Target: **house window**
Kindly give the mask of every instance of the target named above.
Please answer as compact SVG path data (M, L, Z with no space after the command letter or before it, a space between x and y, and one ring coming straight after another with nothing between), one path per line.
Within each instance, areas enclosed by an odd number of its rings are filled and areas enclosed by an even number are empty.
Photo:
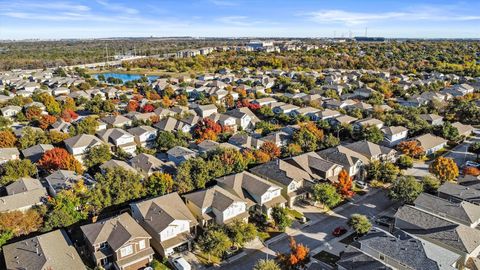
M145 240L141 240L139 243L139 248L140 250L144 249L146 245L145 244Z
M100 249L104 249L108 247L107 242L104 242L100 244Z
M123 248L121 248L120 253L121 253L121 257L124 257L129 255L133 253L133 249L132 245L128 245L130 246L127 246Z

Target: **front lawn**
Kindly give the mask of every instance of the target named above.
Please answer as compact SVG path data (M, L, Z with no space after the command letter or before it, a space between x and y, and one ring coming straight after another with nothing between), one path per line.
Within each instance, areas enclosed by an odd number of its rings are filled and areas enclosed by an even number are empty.
M294 209L286 208L289 215L294 218L298 220L302 219L304 216L303 214L298 211Z
M199 251L195 252L194 253L196 257L197 257L201 264L206 265L213 265L218 264L221 262L221 258L212 255L211 254L209 258L209 255Z

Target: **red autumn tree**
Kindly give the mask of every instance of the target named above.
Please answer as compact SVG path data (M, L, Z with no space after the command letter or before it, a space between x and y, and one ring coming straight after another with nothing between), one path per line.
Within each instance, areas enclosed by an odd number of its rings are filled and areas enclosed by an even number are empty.
M275 143L268 141L267 141L260 147L260 151L261 151L269 155L270 159L272 159L280 156L281 152L281 150Z
M129 112L137 111L137 110L139 107L138 101L134 100L130 100L127 105L126 110Z
M83 170L82 166L78 160L77 160L63 148L53 148L53 149L46 151L38 162L39 166L46 170L50 171L54 171L59 169L68 170L74 171L80 174Z
M150 104L146 104L142 109L142 111L145 113L152 112L156 109L155 108L154 106Z
M302 244L297 244L292 236L290 239L290 253L281 254L280 253L278 257L283 269L293 270L294 269L304 269L310 261L310 256L309 249Z
M423 147L420 145L419 145L417 141L413 140L411 141L404 141L399 143L397 147L397 149L403 153L404 154L413 158L417 158L423 155L424 151Z
M78 114L71 109L66 109L62 111L61 117L65 122L69 122L73 119L74 120L78 118Z
M45 130L52 124L56 122L57 118L55 116L49 115L42 115L38 121L39 127L44 130Z
M197 138L197 143L201 142L208 139L209 140L216 140L218 134L222 132L222 128L219 124L214 122L212 119L208 118L204 118L203 120L198 123L196 129L195 127L194 134L195 138Z
M346 170L342 170L338 176L338 183L336 183L336 186L340 194L341 194L346 197L351 197L355 194L354 193L352 190L353 183L352 180L352 176L351 178Z

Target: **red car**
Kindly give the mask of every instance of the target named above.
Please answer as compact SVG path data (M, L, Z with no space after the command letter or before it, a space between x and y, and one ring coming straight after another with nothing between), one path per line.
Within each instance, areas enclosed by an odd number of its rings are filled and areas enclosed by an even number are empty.
M338 226L340 227L335 228L332 233L335 237L338 237L346 233L347 231L348 230L344 227L342 226Z

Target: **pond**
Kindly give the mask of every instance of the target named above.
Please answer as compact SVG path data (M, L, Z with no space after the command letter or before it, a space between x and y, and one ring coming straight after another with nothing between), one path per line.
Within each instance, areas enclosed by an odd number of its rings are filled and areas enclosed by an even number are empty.
M144 76L138 74L134 74L116 73L103 73L99 74L93 74L94 79L98 79L98 75L103 75L107 80L109 77L113 77L113 78L122 80L124 82L132 81L140 79L140 78ZM156 80L160 77L158 76L147 76L147 77L151 82Z

